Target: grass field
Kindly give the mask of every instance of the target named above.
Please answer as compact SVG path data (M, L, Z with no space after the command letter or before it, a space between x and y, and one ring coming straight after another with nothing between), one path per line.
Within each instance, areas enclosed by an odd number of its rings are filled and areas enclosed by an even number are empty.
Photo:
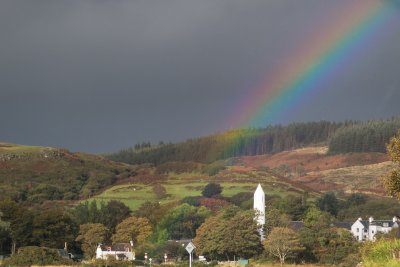
M264 172L258 171L243 173L237 171L236 169L229 169L214 177L209 177L198 173L170 174L167 180L158 183L165 187L167 193L167 197L159 200L154 193L152 184L136 183L130 183L114 186L106 190L100 194L91 198L97 200L106 202L113 199L121 201L133 210L139 209L140 205L147 201L159 201L161 205L178 201L189 196L200 196L205 185L211 181L221 184L223 189L222 196L229 197L242 192L254 192L258 184L261 183L267 195L274 195L285 196L289 194L302 194L304 191L296 187Z

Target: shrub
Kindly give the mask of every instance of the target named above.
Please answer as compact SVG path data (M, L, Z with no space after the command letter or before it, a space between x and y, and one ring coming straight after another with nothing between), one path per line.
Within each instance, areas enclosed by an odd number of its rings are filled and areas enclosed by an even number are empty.
M43 247L31 246L21 247L16 254L15 254L3 261L3 266L21 266L42 265L73 265L73 261L61 257L57 251L58 250Z
M390 266L394 261L398 263L398 259L400 255L400 240L396 239L391 240L379 240L375 242L366 242L363 246L361 250L362 258L366 266Z
M212 197L221 193L222 192L222 188L220 184L216 183L208 183L205 187L202 192L202 195L205 197Z

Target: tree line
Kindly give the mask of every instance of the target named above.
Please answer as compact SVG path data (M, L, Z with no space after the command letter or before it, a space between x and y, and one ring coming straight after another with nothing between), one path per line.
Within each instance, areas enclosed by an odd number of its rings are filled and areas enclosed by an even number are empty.
M190 161L202 163L210 163L219 160L238 156L253 155L259 155L279 152L308 145L325 143L336 130L342 126L352 122L338 123L326 121L319 121L321 122L295 123L284 126L279 125L273 126L269 126L265 128L243 129L234 130L199 138L191 139L184 142L174 144L170 143L160 143L151 147L145 142L146 146L137 145L131 148L125 149L106 156L111 160L133 164L151 163L157 165L172 161L179 162Z
M333 154L356 152L377 152L386 153L386 144L389 142L390 138L394 136L400 127L400 116L386 120L374 120L366 122L350 124L340 128L332 135L329 141L329 152Z
M216 161L239 156L247 156L269 154L311 145L328 145L330 154L358 152L378 152L382 153L386 151L385 146L400 127L400 116L384 120L373 120L365 122L354 121L336 122L325 121L301 123L293 123L286 126L278 125L262 128L242 129L234 130L199 138L191 139L178 143L165 143L161 142L153 145L148 142L139 143L132 147L105 156L114 161L136 164L150 163L156 165L172 162L186 162L209 163Z

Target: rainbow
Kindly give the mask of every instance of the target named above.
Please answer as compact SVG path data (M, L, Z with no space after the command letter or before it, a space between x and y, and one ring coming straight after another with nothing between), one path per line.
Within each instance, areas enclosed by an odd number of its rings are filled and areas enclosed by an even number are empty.
M397 10L388 1L372 0L348 1L345 6L330 16L329 21L319 26L320 31L311 38L307 38L306 42L292 55L290 63L272 73L268 73L255 89L251 90L249 94L241 104L239 104L236 112L226 126L235 128L264 127L280 114L286 111L303 99L318 90L322 90L324 83L329 82L329 78L340 70L344 69L355 57L374 45L374 41L378 40L379 34L385 33L386 26L390 23L391 19L398 15Z

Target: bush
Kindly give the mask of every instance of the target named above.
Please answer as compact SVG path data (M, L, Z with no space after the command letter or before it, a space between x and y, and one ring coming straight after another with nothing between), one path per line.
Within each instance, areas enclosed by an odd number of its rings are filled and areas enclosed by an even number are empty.
M398 260L400 253L400 240L395 239L393 240L379 240L375 242L366 242L363 246L361 250L362 258L366 266L391 266L395 261L397 264L392 266L398 266ZM394 255L397 259L393 259Z
M224 161L216 161L204 167L202 172L210 176L213 176L217 174L221 171L226 169L226 167Z
M208 183L205 187L202 192L202 195L205 197L212 197L221 193L222 192L222 188L220 184L216 183Z
M2 266L21 266L42 265L74 265L73 261L61 257L57 250L43 247L31 246L21 247L17 253L8 258L3 261Z
M192 206L196 206L196 207L200 206L200 198L202 197L194 196L190 196L183 198L181 201L182 205L184 203L188 204Z

